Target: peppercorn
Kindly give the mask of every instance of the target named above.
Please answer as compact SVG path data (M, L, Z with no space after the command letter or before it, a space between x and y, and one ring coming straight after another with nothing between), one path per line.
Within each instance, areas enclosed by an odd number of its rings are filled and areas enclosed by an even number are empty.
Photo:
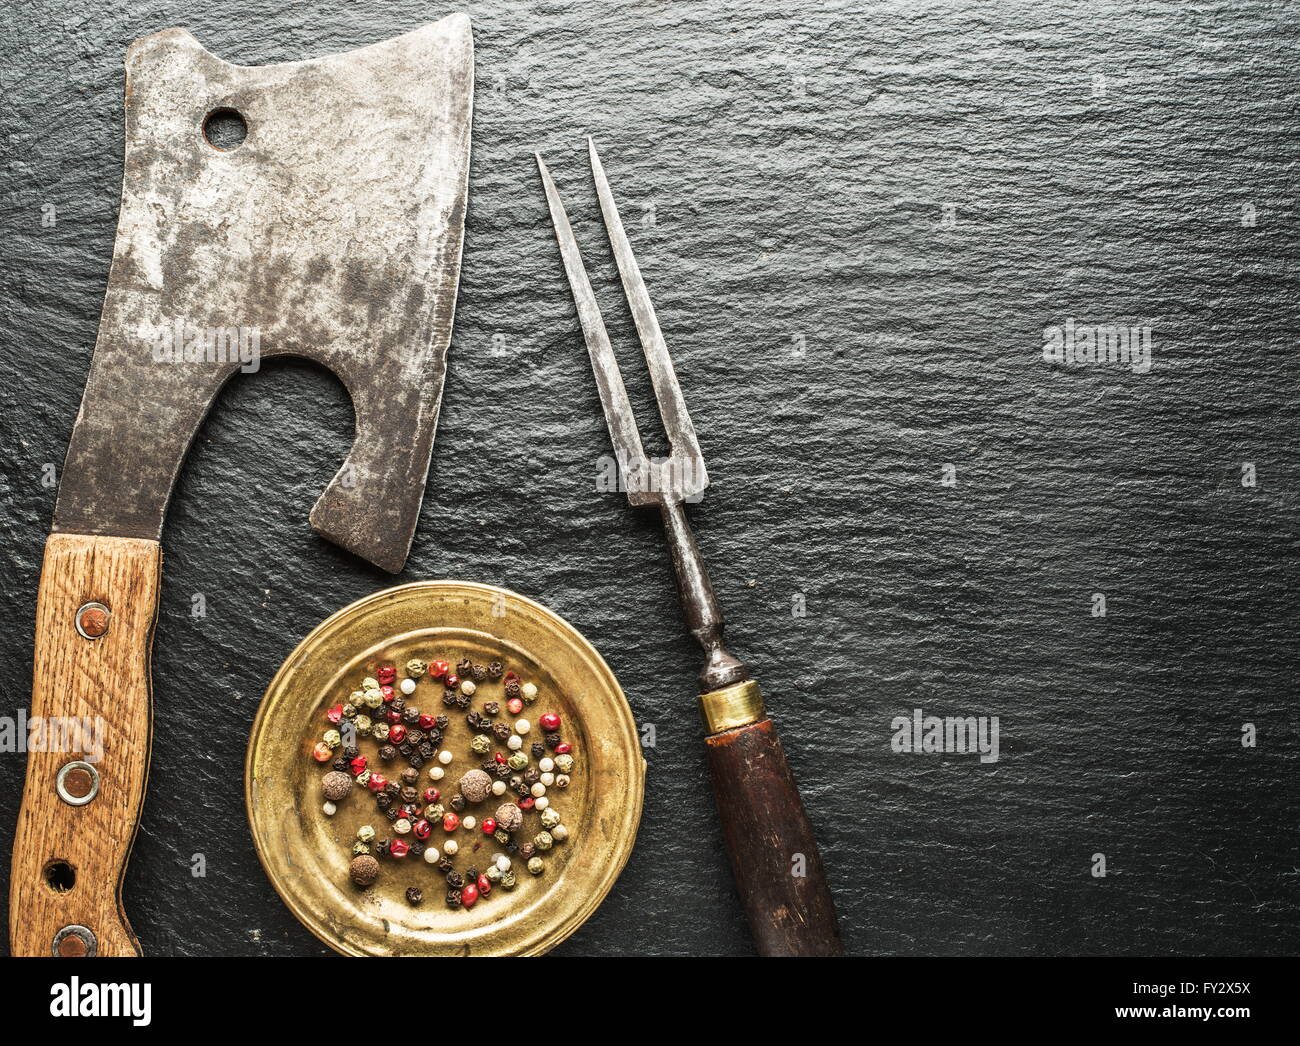
M518 882L513 872L505 872L502 877L501 884L506 890L513 890Z
M520 779L517 784L512 785L512 790L518 795L522 797L529 797L531 794L531 786L527 783Z
M528 810L533 809L536 802L535 797L530 794L520 798L518 804L521 810Z
M459 825L459 816L453 812L449 812L444 816L443 823L444 832L450 833L456 830Z
M556 824L550 831L553 838L556 843L563 843L568 839L569 833L567 827L562 824Z
M544 734L544 741L548 749L555 750L559 744L561 739L559 734L554 732L549 732Z
M517 680L507 679L504 685L504 693L508 699L516 699L521 698L521 686Z
M346 759L341 757L336 759L330 764L332 769L335 771L346 773L349 767L349 761Z
M415 787L408 785L401 789L400 797L405 804L414 804L420 797L420 793Z
M455 795L448 802L452 809L458 813L464 810L467 803L466 799L461 795Z
M515 803L503 803L496 809L494 818L499 828L508 833L514 832L522 825L523 817L521 809Z
M572 755L567 753L560 753L555 756L554 761L555 768L562 773L567 774L571 773L575 765L575 761Z
M472 675L473 663L468 659L463 659L456 665L456 671L457 675L463 678Z
M382 811L387 811L393 804L394 800L392 796L384 791L375 795L376 807Z
M449 873L453 870L454 866L453 862L450 857L444 856L438 860L437 864L438 870L445 874Z
M459 889L464 885L465 879L461 874L453 870L448 873L445 878L448 886L454 889Z
M398 755L397 749L392 744L385 744L379 748L378 753L380 760L386 763L393 761Z
M472 907L479 897L479 892L476 883L467 883L464 887L461 893L462 904L467 908Z
M545 865L541 857L532 857L527 864L527 868L530 873L535 876L539 876L543 873Z
M440 679L444 677L449 670L450 666L447 661L437 660L429 662L428 672L433 678Z
M529 760L527 756L521 752L516 752L511 755L507 761L507 765L512 769L518 771L524 770L528 766Z
M465 874L467 881L474 881L478 879L479 872L476 866L472 865L466 869Z
M426 850L426 844L419 839L415 839L410 842L410 848L409 852L412 857L417 858L422 857Z
M541 823L544 829L551 829L560 823L561 819L559 813L553 809L548 808L543 810L541 817Z
M508 845L511 841L510 833L502 828L498 827L494 835L495 840L502 845Z
M513 715L517 715L522 711L524 706L521 698L513 697L507 703L507 710Z
M558 774L555 779L555 787L562 789L567 788L571 782L569 775L565 774Z
M544 756L546 750L544 744L535 741L530 747L530 751L533 758L540 759Z
M446 894L446 903L449 908L459 908L462 904L461 892L458 890L448 890Z
M373 852L376 857L389 857L389 852L390 844L388 840L380 840L373 844Z
M487 666L487 672L489 677L493 679L500 679L503 674L503 665L499 660L493 660Z
M424 757L417 752L410 755L407 759L409 766L417 771L423 768L426 762Z
M359 886L365 888L371 886L379 876L379 863L373 856L366 854L354 857L349 867L349 874L353 882Z
M493 835L496 831L496 821L490 817L483 820L481 827L483 833L487 835Z
M444 714L437 715L436 722L437 729L446 730L450 722L449 717Z
M419 730L427 732L436 728L437 724L437 717L429 713L422 713L419 718L418 722Z
M423 900L423 895L422 891L419 887L413 886L407 889L406 894L406 898L409 904L413 906L419 906Z
M406 737L406 741L413 746L417 748L425 741L426 737L423 731L417 728L410 728L407 732Z
M504 874L495 864L488 868L484 874L490 883L500 884Z
M382 665L376 671L375 678L381 686L391 684L394 680L396 676L396 668L391 665Z
M545 732L550 733L555 733L560 730L561 722L561 717L555 713L544 713L539 717L538 722L539 727Z
M492 728L493 734L498 741L502 743L507 742L511 735L511 730L509 725L503 722L495 724Z
M455 707L459 696L455 691L445 690L442 696L443 705L450 707Z
M491 780L488 774L479 768L469 771L461 777L458 783L458 787L461 797L469 802L478 803L487 798L491 790Z
M471 696L463 693L458 693L456 697L455 702L457 708L463 710L469 707L471 702Z
M532 858L535 854L537 849L535 842L525 842L519 846L519 853L521 857L527 860Z
M472 697L476 692L477 686L472 679L466 679L461 682L460 686L461 694L467 697Z
M485 754L490 751L492 744L491 740L487 735L479 734L472 739L470 746L472 751L480 755Z
M354 856L366 855L371 853L371 848L369 843L358 841L353 844L351 851Z
M327 742L321 741L315 744L312 751L313 758L317 761L322 763L330 761L333 757L333 750Z
M488 674L487 666L475 663L471 667L470 673L475 680L480 682L487 678Z
M540 776L539 772L536 768L530 767L524 772L523 777L524 781L530 785L530 786L539 782Z
M353 780L345 773L336 770L325 774L321 780L323 794L326 799L337 802L347 797L353 789Z
M389 845L389 855L394 858L403 858L408 854L410 847L408 843L401 839L392 839Z
M396 832L401 835L405 835L410 833L413 827L411 821L406 816L402 816L395 821L393 827Z
M408 676L413 677L417 677L421 676L428 670L429 666L426 662L413 658L406 663L405 670Z
M418 726L419 714L418 710L413 708L406 708L402 714L402 722L408 726Z

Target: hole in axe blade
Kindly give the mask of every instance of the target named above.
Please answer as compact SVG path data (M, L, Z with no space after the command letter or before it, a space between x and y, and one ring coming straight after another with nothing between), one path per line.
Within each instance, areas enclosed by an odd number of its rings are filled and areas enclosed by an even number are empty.
M203 123L203 134L208 143L215 148L222 151L231 151L239 147L247 137L247 123L239 112L233 109L222 107L214 110L208 114Z

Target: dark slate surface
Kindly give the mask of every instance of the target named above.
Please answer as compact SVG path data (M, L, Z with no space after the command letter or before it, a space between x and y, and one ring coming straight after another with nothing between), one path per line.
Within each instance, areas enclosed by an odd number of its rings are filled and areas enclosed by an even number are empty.
M748 3L470 3L477 49L476 138L462 292L429 497L405 579L447 576L504 584L548 603L591 637L619 675L639 720L656 724L643 826L632 862L606 903L560 954L748 952L711 810L692 692L697 657L681 626L658 524L592 487L606 435L530 153L542 148L564 193L626 363L637 359L583 158L583 134L596 134L679 367L715 483L694 517L741 652L763 680L822 841L850 950L860 953L1273 953L1294 950L1297 929L1296 536L1294 23L1281 3ZM389 580L312 536L304 517L351 440L351 406L331 376L282 364L231 386L197 439L170 513L155 660L157 734L144 822L126 884L126 908L150 953L314 954L323 950L273 894L249 843L239 778L251 714L278 662L321 617ZM268 63L342 51L393 35L446 12L411 0L283 4L73 1L21 9L4 30L5 250L0 399L4 715L26 700L39 555L54 500L41 466L61 461L84 381L110 257L121 169L121 57L133 38L179 24L231 62ZM1066 320L1151 326L1156 354L1151 374L1042 362L1043 329ZM1001 762L892 753L890 720L913 710L1001 717ZM22 756L0 756L0 842L7 851L22 779ZM207 855L207 878L190 876L193 853ZM1093 592L1107 595L1107 617L1091 616ZM206 596L208 617L190 617L193 594ZM1106 854L1108 877L1092 877L1093 854ZM1255 463L1258 486L1241 485L1243 462Z

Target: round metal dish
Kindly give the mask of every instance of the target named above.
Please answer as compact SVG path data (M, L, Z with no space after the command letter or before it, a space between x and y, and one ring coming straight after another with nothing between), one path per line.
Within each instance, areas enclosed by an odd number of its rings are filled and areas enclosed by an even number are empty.
M362 599L325 620L292 653L271 682L254 721L246 764L246 807L258 855L275 889L301 922L328 946L349 955L532 955L545 952L573 933L605 898L632 851L642 809L645 769L633 716L615 677L595 649L565 621L535 602L504 589L466 582L430 581L390 588ZM347 697L381 663L402 667L409 658L459 660L465 656L476 662L498 661L539 686L540 697L522 714L534 722L542 712L558 711L578 762L569 787L549 794L572 835L547 853L545 874L534 879L515 858L518 886L510 893L499 886L472 909L450 909L444 904L445 882L435 866L413 858L383 860L379 882L363 891L349 881L350 848L360 824L374 824L381 838L392 833L368 796L355 789L331 818L323 813L319 781L327 768L311 759L311 748L328 726L324 712ZM454 713L444 746L456 754L439 786L448 797L461 773L476 766L463 713ZM458 830L457 869L484 865L501 846L481 832ZM424 676L407 705L442 713L442 686ZM499 696L500 684L484 683L472 707ZM403 896L412 884L424 890L424 904L413 908ZM492 805L466 809L482 819ZM436 825L432 844L447 838ZM541 739L535 726L528 739Z

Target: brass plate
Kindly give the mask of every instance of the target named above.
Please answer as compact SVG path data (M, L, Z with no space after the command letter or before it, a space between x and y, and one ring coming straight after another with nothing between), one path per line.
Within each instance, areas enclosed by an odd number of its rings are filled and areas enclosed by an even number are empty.
M465 582L429 581L390 588L360 600L323 621L291 654L270 684L254 721L246 764L246 807L259 858L274 887L299 920L328 946L348 955L533 955L543 953L574 933L606 896L631 854L642 810L645 769L633 716L614 675L594 648L573 627L539 604L502 588ZM523 713L533 722L546 711L558 711L578 762L569 788L548 793L572 835L546 855L546 874L534 879L515 858L518 887L509 893L499 886L470 910L446 908L443 876L423 859L383 860L380 881L366 891L352 886L347 871L357 827L373 823L381 837L392 834L368 797L355 791L330 818L323 813L319 781L325 770L309 753L327 725L323 712L343 699L382 662L403 666L411 657L500 661L540 688L538 700ZM462 714L454 715L447 746L456 755L439 787L448 796L460 774L474 766ZM469 847L477 842L480 868L501 847L477 829L457 831L459 870L468 866ZM442 713L441 687L425 676L408 704ZM410 885L420 885L426 897L417 909L403 897ZM473 707L497 696L499 684L484 683ZM492 808L491 801L467 809L480 819ZM438 825L430 841L446 838ZM529 739L541 739L535 726Z

